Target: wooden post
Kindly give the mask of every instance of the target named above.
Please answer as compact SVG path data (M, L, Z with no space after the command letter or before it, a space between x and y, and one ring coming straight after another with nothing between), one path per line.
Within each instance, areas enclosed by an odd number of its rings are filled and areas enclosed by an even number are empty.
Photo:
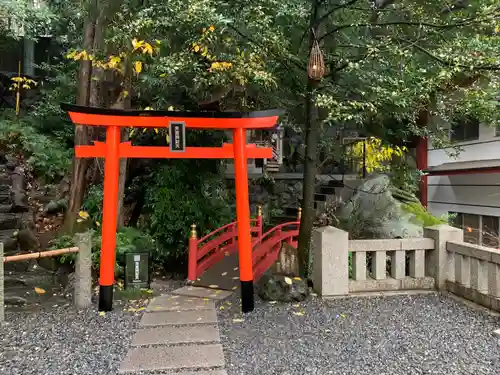
M192 224L191 229L191 234L189 239L188 260L188 280L192 282L196 281L197 275L196 276L197 266L197 256L198 242L196 226L195 224Z

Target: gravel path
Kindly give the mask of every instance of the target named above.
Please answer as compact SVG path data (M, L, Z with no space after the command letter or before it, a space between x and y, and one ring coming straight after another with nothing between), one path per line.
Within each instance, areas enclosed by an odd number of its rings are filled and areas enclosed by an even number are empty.
M228 375L309 375L347 374L358 375L398 375L437 374L441 375L500 374L500 343L492 334L493 330L500 328L500 318L491 316L485 312L476 310L448 296L435 293L424 295L366 298L351 298L324 302L316 298L305 303L293 305L257 303L256 311L240 321L237 295L234 301L222 304L219 308L220 327L226 356Z
M7 311L5 324L0 326L0 375L116 375L118 367L126 354L132 337L141 317L142 311L130 311L131 304L124 306L122 301L115 301L114 310L101 316L97 310L97 306L84 310L76 310L69 302L62 306L45 305L40 311ZM184 282L169 280L157 280L151 285L157 294L164 293L176 288Z
M6 315L7 325L0 327L0 374L19 375L56 375L63 374L80 375L115 374L120 361L125 354L137 323L139 316L118 309L101 317L96 308L78 311L71 306L46 309L35 313L14 313Z

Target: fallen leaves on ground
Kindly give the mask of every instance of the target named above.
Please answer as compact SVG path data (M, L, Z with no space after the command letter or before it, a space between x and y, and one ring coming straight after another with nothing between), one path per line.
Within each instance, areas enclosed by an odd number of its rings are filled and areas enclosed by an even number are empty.
M38 294L45 294L46 292L46 290L42 288L36 287L35 286L34 291Z

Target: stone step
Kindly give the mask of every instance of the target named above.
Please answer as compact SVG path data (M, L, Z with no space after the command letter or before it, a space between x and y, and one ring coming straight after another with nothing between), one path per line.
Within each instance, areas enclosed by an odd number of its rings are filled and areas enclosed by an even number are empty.
M119 373L127 373L143 371L153 371L211 369L224 366L224 358L222 346L219 344L210 344L206 345L161 346L132 348L127 354L119 369Z
M206 325L204 326L165 327L147 328L138 330L133 337L131 345L136 346L165 345L196 344L220 342L220 338L218 328L213 325Z
M15 214L11 213L1 213L0 216L0 227L2 230L15 229L20 228L21 224L22 215Z
M233 292L223 290L219 290L207 288L190 286L186 286L176 290L171 293L177 295L192 297L202 298L207 298L215 300L223 300L231 296Z
M194 310L190 311L169 311L145 313L142 317L139 325L145 327L152 326L186 325L212 324L217 323L217 315L215 310Z
M11 192L0 192L0 204L8 204L12 202L12 197L10 193Z
M209 300L205 300L196 298L173 295L163 295L153 299L148 306L147 309L148 312L163 311L177 311L200 310L205 310L214 309L215 305L213 301Z
M0 204L0 213L8 213L12 212L13 204Z

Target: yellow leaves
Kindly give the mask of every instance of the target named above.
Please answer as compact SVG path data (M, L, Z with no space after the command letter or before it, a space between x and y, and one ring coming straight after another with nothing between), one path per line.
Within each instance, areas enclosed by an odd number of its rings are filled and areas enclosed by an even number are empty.
M143 54L147 54L151 56L153 55L154 51L154 49L152 45L148 43L143 40L140 41L135 38L132 41L133 52L138 51L139 51ZM158 46L162 43L157 40L156 41Z
M495 32L496 33L500 33L500 24L496 25L495 30L494 28Z
M286 284L291 285L293 284L291 283L293 283L291 278L287 277L285 277L284 280Z
M212 63L210 68L209 70L210 72L217 71L224 71L229 69L233 66L232 63L228 62L219 62L217 61Z
M363 162L363 155L365 152L364 162L367 172L370 173L377 171L386 171L389 167L390 162L395 157L400 157L404 155L404 153L408 151L406 147L393 146L387 145L382 143L381 139L373 137L370 137L363 141L358 142L351 147L351 155L357 158L358 165L362 168Z
M303 316L306 314L302 311L297 311L292 313L294 314L292 315L299 316Z
M80 211L78 214L78 216L85 220L89 218L89 216L88 212L84 211Z
M215 28L212 24L209 28L209 31L213 32L215 29Z
M143 69L143 63L140 61L136 61L134 64L134 69L137 74L141 73Z
M172 106L169 106L167 110L169 111L173 111L176 109Z
M34 289L35 293L39 294L40 295L47 293L45 292L47 291L42 288L36 287Z
M196 45L195 44L194 48L193 48L195 52L199 52L200 50L200 46Z
M122 61L121 57L119 56L113 56L113 55L109 57L109 59L108 64L109 68L116 68Z
M104 311L100 311L102 312L99 312L99 315L103 317L106 315Z

